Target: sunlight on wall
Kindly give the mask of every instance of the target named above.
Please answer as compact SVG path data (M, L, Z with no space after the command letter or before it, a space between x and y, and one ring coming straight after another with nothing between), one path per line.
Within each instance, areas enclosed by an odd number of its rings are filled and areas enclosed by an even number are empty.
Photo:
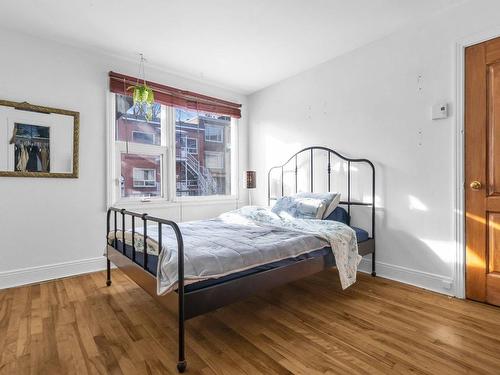
M300 143L296 142L292 142L284 141L271 135L266 134L265 139L265 146L260 150L256 150L257 152L265 150L266 153L264 163L268 169L273 166L282 164L287 161L290 156L301 149ZM276 128L276 125L266 124L263 128ZM282 125L282 129L286 129L286 125Z
M410 195L408 196L409 200L409 209L411 210L424 211L428 211L428 209L426 205L422 203L422 201L412 195Z
M419 239L423 242L444 262L448 264L454 264L455 260L455 241L447 240Z
M371 194L363 194L362 199L361 201L364 203L372 203L372 198ZM377 208L380 208L382 205L382 201L380 197L381 196L375 195L375 204Z
M345 171L347 170L346 169L345 164L339 161L338 161L331 163L331 169L332 173L339 173L342 167L343 171Z
M331 164L331 169L332 173L338 173L342 170L343 172L347 172L348 169L347 162L342 160L337 160L339 161L333 161ZM351 165L350 170L351 168L351 172L358 172L359 168L355 165ZM336 159L338 157L332 156Z
M259 164L264 166L264 176L262 180L266 182L265 191L265 196L267 196L267 174L270 168L272 167L281 165L287 161L290 156L302 148L299 142L288 142L268 134L266 134L264 138L264 146L260 149L256 150L256 153L261 153ZM271 196L276 197L281 196L281 174L280 170L274 170L270 177L270 182ZM263 126L267 129L277 128L277 124L266 124ZM287 129L283 123L283 129ZM271 201L272 206L275 202Z
M454 241L426 239L420 239L444 262L450 264L454 264L456 255L454 250L456 250ZM485 261L479 256L471 248L467 247L467 266L476 268L485 269ZM410 200L410 209L425 211L429 209L419 200L412 196L409 196ZM482 224L486 224L486 220L482 217L468 213L466 215L468 220L473 220ZM490 221L489 225L495 229L500 230L500 224L492 224Z

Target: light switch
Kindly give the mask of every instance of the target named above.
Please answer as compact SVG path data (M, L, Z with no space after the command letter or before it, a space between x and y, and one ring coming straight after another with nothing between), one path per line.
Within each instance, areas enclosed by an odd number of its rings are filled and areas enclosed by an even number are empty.
M432 108L432 118L433 120L444 119L448 117L448 103L444 102L440 102L435 104L434 104Z

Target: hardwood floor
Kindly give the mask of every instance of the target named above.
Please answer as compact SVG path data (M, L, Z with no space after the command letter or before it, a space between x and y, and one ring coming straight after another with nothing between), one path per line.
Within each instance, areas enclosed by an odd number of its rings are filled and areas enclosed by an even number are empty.
M339 374L362 373L368 374L411 373L421 374L500 373L500 308L467 301L452 299L395 282L360 274L358 284L341 292L336 271L327 271L312 277L296 282L187 322L187 349L188 373L215 374ZM97 273L0 291L0 374L75 374L79 373L122 374L176 374L176 321L139 287L117 270L113 270L113 286L105 288L105 273Z

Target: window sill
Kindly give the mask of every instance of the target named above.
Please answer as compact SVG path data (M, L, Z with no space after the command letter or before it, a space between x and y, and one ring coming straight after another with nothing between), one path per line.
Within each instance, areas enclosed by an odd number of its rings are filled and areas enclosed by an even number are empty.
M238 200L238 196L234 195L214 195L210 196L195 196L175 197L172 201L172 203L189 203L210 202L219 202L236 201Z
M202 205L204 206L236 203L240 207L245 203L234 196L219 196L217 197L193 197L176 199L172 201L161 199L155 199L148 201L141 201L137 200L131 201L118 201L111 205L112 207L141 210L167 208L176 208L184 206Z

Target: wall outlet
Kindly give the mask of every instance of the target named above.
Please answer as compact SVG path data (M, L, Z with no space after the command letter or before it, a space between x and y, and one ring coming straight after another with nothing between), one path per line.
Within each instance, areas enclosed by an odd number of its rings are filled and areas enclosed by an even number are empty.
M452 289L453 283L450 281L446 280L442 280L442 284L443 288L447 290L451 290Z

